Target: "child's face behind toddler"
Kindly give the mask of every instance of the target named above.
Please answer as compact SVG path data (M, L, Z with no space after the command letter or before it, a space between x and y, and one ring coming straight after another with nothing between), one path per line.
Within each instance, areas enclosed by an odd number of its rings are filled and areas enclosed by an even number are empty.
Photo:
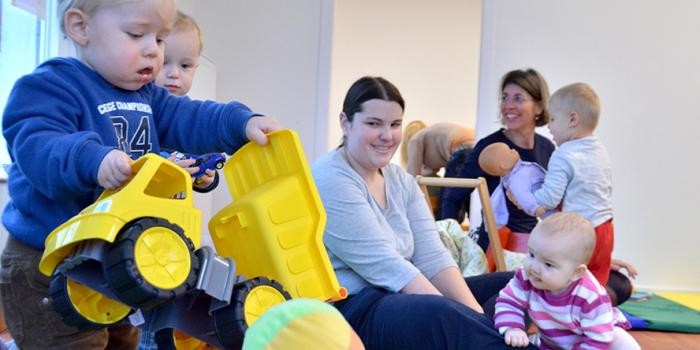
M200 41L199 36L195 28L191 28L184 30L178 30L174 31L166 38L165 53L165 60L163 68L156 78L156 84L167 88L172 94L180 96L187 94L191 87L196 70L199 64L200 50Z
M162 68L164 53L164 40L171 29L176 10L173 0L147 0L145 1L120 1L100 5L94 12L87 14L76 8L68 10L65 16L66 31L76 45L79 59L93 69L107 81L119 88L132 91L137 90L154 79Z

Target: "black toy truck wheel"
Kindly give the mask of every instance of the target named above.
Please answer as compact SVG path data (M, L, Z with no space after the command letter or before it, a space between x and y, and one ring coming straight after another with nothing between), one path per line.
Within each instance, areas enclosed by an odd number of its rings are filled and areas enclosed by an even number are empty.
M49 291L51 298L53 308L62 318L65 323L82 330L89 330L96 329L119 322L123 319L131 312L131 308L88 287L71 279L56 269L50 283Z
M290 294L277 282L263 277L259 277L242 282L236 285L232 293L231 303L227 306L213 312L213 317L216 334L224 349L240 349L242 345L244 334L252 323L266 311L270 308L291 298Z
M107 247L103 264L105 277L111 287L123 302L135 308L151 308L181 295L195 287L199 268L199 260L194 253L194 247L190 239L185 236L183 231L179 226L159 218L142 218L124 226L114 243Z

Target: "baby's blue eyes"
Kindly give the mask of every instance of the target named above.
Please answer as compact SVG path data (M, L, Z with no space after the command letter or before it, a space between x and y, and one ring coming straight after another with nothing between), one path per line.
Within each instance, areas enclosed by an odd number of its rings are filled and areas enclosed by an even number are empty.
M168 61L167 58L164 62L164 65L175 65L181 69L186 71L191 69L195 66L194 65L189 63L177 64L176 62Z

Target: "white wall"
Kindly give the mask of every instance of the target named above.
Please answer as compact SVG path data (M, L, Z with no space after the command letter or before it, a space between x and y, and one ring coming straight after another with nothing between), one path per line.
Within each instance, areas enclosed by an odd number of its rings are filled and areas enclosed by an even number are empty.
M278 118L283 126L298 131L307 155L315 154L325 149L326 122L328 94L331 25L333 4L331 0L301 0L289 1L261 0L254 1L238 0L212 0L200 7L195 1L177 1L181 9L189 12L201 27L204 38L204 51L216 64L216 100L221 101L238 100L244 102L254 110ZM231 201L227 191L216 191L212 208L214 213Z
M449 121L472 127L475 123L481 17L481 0L436 0L432 1L414 0L345 0L335 2L333 26L332 54L328 140L328 149L336 147L342 136L338 116L341 111L344 96L351 84L363 75L376 75L385 77L399 88L406 102L405 123L417 119L425 120L429 124L439 121Z
M178 7L195 18L201 27L204 38L204 53L216 63L216 99L220 101L235 99L243 101L254 109L278 117L283 125L299 131L308 159L312 161L336 145L340 137L337 115L340 111L344 94L351 83L362 75L383 75L398 85L407 101L407 120L423 119L429 122L448 121L474 127L475 121L480 33L481 4L479 0L441 0L432 2L388 0L379 2L364 0L353 1L307 0L290 3L282 1L209 1L206 6L199 6L192 0L177 0ZM211 209L214 213L231 201L226 190L216 190ZM201 79L201 70L196 79Z
M189 15L193 15L194 9L194 1L192 0L175 0L178 10L184 12L184 13Z
M700 3L693 0L655 1L621 0L611 2L602 0L576 1L543 0L537 1L484 1L483 34L479 104L478 135L482 136L495 129L497 86L502 74L513 68L534 67L544 75L552 90L575 81L587 82L599 93L602 104L602 117L597 134L606 146L613 163L616 243L614 255L634 263L640 272L638 286L661 290L700 290L700 255L697 250L700 245L700 237L694 229L700 191L696 184L700 174L694 150L699 147L700 112L697 107L700 84L700 48L697 44L700 23L696 18L700 10Z
M204 54L200 57L199 66L197 70L190 90L187 95L192 99L207 100L216 100L216 91L217 71L215 62ZM229 192L222 175L220 179L220 186L208 193L202 193L194 192L194 205L202 211L202 221L201 225L202 239L202 245L214 246L208 233L208 223L214 213L212 209L214 196L224 196ZM181 7L180 10L185 11Z
M269 0L248 1L211 0L204 6L193 6L193 15L199 23L204 35L204 50L217 64L217 99L221 101L240 100L256 111L277 117L284 126L298 131L308 155L315 148L316 128L314 121L319 108L325 114L327 97L328 72L320 68L328 65L330 45L329 28L332 11L332 0L297 0L292 2Z

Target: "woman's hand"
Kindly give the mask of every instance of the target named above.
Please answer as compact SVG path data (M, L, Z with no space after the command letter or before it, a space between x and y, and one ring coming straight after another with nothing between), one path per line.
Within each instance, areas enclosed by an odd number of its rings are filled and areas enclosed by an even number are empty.
M471 308L480 313L484 313L483 308L478 303L474 297L457 269L453 267L439 272L432 280L428 280L423 274L419 274L400 290L401 293L410 294L415 294L438 295L446 297L459 302Z
M442 295L465 305L480 313L485 313L482 307L475 298L465 281L460 272L456 267L448 267L443 270L433 277L430 282L439 290Z

